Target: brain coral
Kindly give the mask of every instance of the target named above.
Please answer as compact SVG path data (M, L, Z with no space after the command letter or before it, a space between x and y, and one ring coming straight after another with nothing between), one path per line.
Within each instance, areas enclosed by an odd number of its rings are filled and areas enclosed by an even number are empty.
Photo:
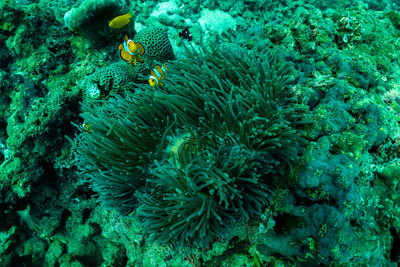
M104 98L114 94L124 94L124 90L131 88L133 82L140 80L140 75L147 75L149 71L147 66L143 64L138 64L135 66L122 61L119 61L97 70L92 74L86 77L82 82L81 86L90 98Z
M182 244L205 247L215 238L226 232L232 222L261 214L268 203L271 195L272 175L283 174L291 163L297 160L306 143L299 128L306 123L301 119L306 109L290 96L291 81L288 64L279 61L268 53L261 54L250 52L243 48L229 46L199 51L187 49L185 58L177 60L171 64L165 87L150 89L144 84L130 97L118 97L110 99L99 106L91 106L82 116L85 122L91 125L91 134L84 132L77 136L74 144L79 171L90 181L92 188L99 194L99 201L107 207L115 208L125 215L137 208L136 215L152 239L164 243Z
M157 27L150 27L138 32L135 36L134 41L139 42L143 45L145 49L145 53L142 58L147 66L153 67L153 62L156 61L163 63L169 60L174 60L174 55L173 50L166 31L164 29Z

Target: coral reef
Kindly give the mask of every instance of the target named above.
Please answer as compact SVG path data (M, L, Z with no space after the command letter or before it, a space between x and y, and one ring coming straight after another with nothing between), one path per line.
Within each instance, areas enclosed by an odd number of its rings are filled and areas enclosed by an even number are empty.
M122 61L113 63L108 66L101 68L97 70L82 81L79 86L80 86L90 99L96 99L100 98L104 99L110 95L120 94L124 94L123 90L132 87L132 83L139 80L139 74L144 74L148 72L148 68L143 64L138 64L134 67L132 64L128 64L125 62Z
M400 135L400 72L398 55L400 30L399 3L388 0L316 1L263 1L259 0L217 1L170 0L166 1L96 1L0 0L0 243L0 266L319 266L323 265L398 266L400 261L400 201L399 197ZM259 144L263 131L272 132L272 143L279 136L293 141L290 130L295 119L283 120L289 128L287 132L268 127L298 111L292 100L278 98L270 103L295 109L285 114L273 113L269 122L248 120L246 114L263 112L255 109L262 104L252 86L240 88L240 84L256 86L271 79L267 76L243 77L239 73L255 72L247 62L254 56L260 60L267 49L274 50L290 65L293 82L288 83L295 99L311 108L306 118L314 123L302 130L310 141L300 157L290 161L278 154L280 147L266 149L271 143ZM151 88L133 83L147 82L150 67L159 60L153 58L138 68L119 62L116 47L126 33L133 40L136 30L162 28L179 60L166 73L164 88ZM116 195L100 194L105 205L98 205L98 196L82 177L90 174L77 173L70 141L78 131L71 121L98 143L89 148L98 153L101 145L119 165L115 179L97 186ZM252 51L236 59L234 45L224 45L224 58L206 58L217 53L185 54L185 46L213 48L230 42ZM134 159L121 157L129 146L125 144L135 126L138 149L148 148L146 153L133 152ZM110 19L129 11L133 15L129 24L121 29L109 28ZM241 119L247 122L240 125L245 133L252 127L256 129L247 143L237 124ZM192 41L180 39L178 33L187 27L194 37ZM132 171L142 174L133 177L128 187L123 174ZM117 202L122 204L122 213L134 212L127 216L111 208ZM216 19L214 25L206 19L217 13L227 20ZM185 240L194 243L180 249L163 243L180 245ZM137 159L141 168L124 168ZM107 165L98 165L104 175L108 180ZM215 89L233 87L226 95ZM83 111L92 122L77 116ZM107 146L119 143L118 150L112 150ZM102 99L93 106L92 97ZM278 67L272 57L270 67ZM257 65L257 70L264 70L266 66ZM212 184L204 177L212 177ZM188 248L202 246L202 250ZM207 218L210 224L201 224Z
M144 29L137 33L134 38L134 41L141 43L144 47L145 53L142 57L146 66L153 67L155 62L163 63L169 60L173 60L175 58L173 50L166 31L164 29L157 27L149 27L151 28Z
M123 95L127 92L134 91L136 87L135 83L147 83L151 68L158 62L164 63L176 58L167 34L163 29L156 27L150 27L140 31L134 36L133 40L142 44L145 50L145 54L141 56L144 62L137 62L136 66L122 61L116 62L102 68L97 69L95 72L89 75L81 82L79 86L85 93L84 101L92 99L103 99L108 97L111 95Z
M307 122L301 120L305 108L293 102L288 89L292 82L288 75L289 67L268 54L257 55L237 47L225 47L207 51L188 50L185 59L174 62L169 71L170 78L165 90L149 90L145 87L130 99L114 98L100 107L93 106L83 114L84 121L90 124L92 133L83 132L79 137L75 146L77 153L77 163L81 172L91 183L94 190L99 193L100 203L128 214L137 205L134 195L138 196L140 203L137 213L152 238L164 243L192 244L204 248L232 222L242 218L248 219L255 214L260 214L267 203L270 192L267 188L273 173L282 175L291 162L297 159L306 142L293 126L299 127ZM233 66L237 71L232 74L226 66Z

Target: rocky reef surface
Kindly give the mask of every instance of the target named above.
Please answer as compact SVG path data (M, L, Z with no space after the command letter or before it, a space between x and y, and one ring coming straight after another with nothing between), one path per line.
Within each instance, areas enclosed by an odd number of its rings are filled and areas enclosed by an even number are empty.
M391 1L306 1L213 1L172 0L168 1L87 0L73 1L25 0L0 0L0 35L0 266L319 266L324 265L397 266L400 261L400 78L399 57L400 17L399 6ZM135 67L120 59L117 47L126 36L145 45L147 53ZM146 83L151 69L165 62L170 68L165 71L165 86L151 87ZM128 12L133 16L125 27L118 29L109 27L109 20ZM185 28L192 34L190 42L181 35ZM132 144L139 136L144 143Z

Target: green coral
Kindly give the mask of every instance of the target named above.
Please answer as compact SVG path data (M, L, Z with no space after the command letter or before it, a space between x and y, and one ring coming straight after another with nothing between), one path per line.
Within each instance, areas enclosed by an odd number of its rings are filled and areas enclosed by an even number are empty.
M337 21L338 30L337 28L338 36L338 43L339 47L352 47L353 45L361 40L363 32L364 31L362 26L358 19L354 16L351 16L349 11L347 15L348 16L342 16L338 22Z
M231 222L249 218L254 215L260 215L267 204L271 193L269 189L273 176L283 174L304 148L305 140L297 129L308 122L303 121L304 106L297 104L295 99L290 96L289 87L292 83L289 73L290 66L267 53L259 55L239 47L220 47L210 51L187 49L185 58L174 62L170 67L166 87L149 90L148 86L142 85L130 98L115 97L99 106L93 105L82 116L91 126L91 133L84 132L78 136L75 144L78 166L82 175L87 178L105 206L117 209L124 214L131 213L138 205L137 216L151 237L161 243L188 244L205 248L217 236L226 232Z
M0 253L1 259L0 257L0 262L3 266L7 266L11 263L12 257L8 251L12 250L15 245L16 241L17 243L16 236L16 228L17 227L13 226L8 229L9 230L3 229L0 233Z
M384 16L384 17L388 17L392 23L393 25L396 29L400 29L400 15L398 11L391 11L387 12Z
M158 27L150 27L140 31L136 34L134 40L142 44L145 50L145 54L141 57L146 65L153 67L154 62L159 62L163 63L169 60L174 60L174 54L171 43L170 43L167 32L163 29Z
M111 64L103 68L99 69L89 76L83 80L80 86L84 91L90 98L105 98L112 94L123 94L126 89L131 87L133 82L138 80L140 75L143 75L148 72L148 68L142 64L138 64L134 66L123 61L119 61Z
M400 180L400 162L397 160L395 160L391 162L384 165L384 166L379 174L380 177L388 184L391 189L396 189L396 186L399 184Z

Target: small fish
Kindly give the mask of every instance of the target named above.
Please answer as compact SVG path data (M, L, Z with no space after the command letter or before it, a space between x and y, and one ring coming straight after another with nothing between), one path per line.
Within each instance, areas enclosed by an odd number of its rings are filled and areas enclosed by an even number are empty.
M132 15L129 11L128 13L116 17L110 21L109 26L115 29L120 29L127 25L130 21L130 19L132 16Z
M161 86L165 85L160 81L164 79L165 79L165 71L168 70L165 63L162 66L158 65L155 66L150 72L150 76L148 81L151 87L160 85Z
M179 37L183 37L183 39L187 39L188 41L192 41L192 36L190 32L189 31L188 27L186 27L183 31L179 33Z
M143 60L140 58L145 52L144 48L142 44L138 42L137 43L130 39L125 35L125 39L124 39L123 43L120 43L117 48L120 52L120 58L128 63L132 63L135 67L137 61L143 63Z
M86 132L90 134L92 133L91 126L91 124L89 123L82 123L79 128L80 128L81 131Z

